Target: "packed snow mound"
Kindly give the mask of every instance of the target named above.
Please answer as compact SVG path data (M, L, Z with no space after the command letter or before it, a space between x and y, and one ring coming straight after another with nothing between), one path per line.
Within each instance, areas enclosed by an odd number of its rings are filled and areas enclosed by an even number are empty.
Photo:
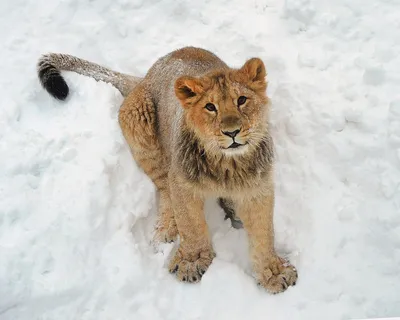
M303 0L141 1L16 0L0 2L1 67L0 88L2 102L0 117L0 320L60 319L337 319L400 316L400 91L400 3L396 0L339 0L335 1ZM248 58L256 56L264 60L268 69L269 95L272 99L271 128L276 150L276 246L279 253L289 258L299 271L299 282L282 294L270 295L255 285L249 260L245 230L233 230L214 201L208 201L206 211L217 257L198 285L179 283L165 268L173 245L165 245L155 248L150 244L157 208L155 187L133 160L118 126L117 113L123 98L113 86L71 73L63 73L70 88L70 97L64 102L55 101L40 87L35 68L38 57L45 52L69 53L133 75L143 75L158 57L185 45L199 46L213 51L232 66L240 66Z

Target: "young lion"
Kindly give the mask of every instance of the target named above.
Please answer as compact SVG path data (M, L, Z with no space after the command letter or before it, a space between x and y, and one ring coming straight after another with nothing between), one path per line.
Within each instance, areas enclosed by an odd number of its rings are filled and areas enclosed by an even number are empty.
M39 78L45 89L56 98L63 100L68 96L68 87L59 70L69 70L111 83L126 97L119 112L119 121L123 134L129 145L134 158L157 187L160 197L159 215L156 230L156 239L167 242L175 240L179 233L180 239L179 247L169 264L169 271L182 281L199 282L215 256L204 216L204 202L206 197L220 197L220 202L228 212L236 212L248 234L254 271L259 284L272 293L283 292L297 281L297 272L295 268L277 255L274 248L273 211L274 207L273 164L273 143L268 130L268 99L266 95L266 72L263 62L257 58L250 59L239 69L230 68L213 53L199 48L187 47L175 51L161 58L153 65L144 78L138 78L118 73L87 61L64 54L49 54L42 57L38 64Z

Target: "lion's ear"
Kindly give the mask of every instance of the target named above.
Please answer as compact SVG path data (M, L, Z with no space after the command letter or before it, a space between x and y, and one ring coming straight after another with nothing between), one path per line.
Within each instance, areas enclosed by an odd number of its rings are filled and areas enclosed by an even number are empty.
M266 70L264 64L262 60L258 58L252 58L247 61L246 62L240 70L246 74L247 74L249 82L250 81L254 81L252 82L259 81L265 81L266 74Z
M262 60L258 58L250 58L239 70L240 78L249 84L252 89L257 90L265 90L267 86L266 76L267 74L265 66Z
M203 93L204 89L200 80L196 78L187 76L182 76L175 81L175 94L184 108L189 108L196 99L196 96Z

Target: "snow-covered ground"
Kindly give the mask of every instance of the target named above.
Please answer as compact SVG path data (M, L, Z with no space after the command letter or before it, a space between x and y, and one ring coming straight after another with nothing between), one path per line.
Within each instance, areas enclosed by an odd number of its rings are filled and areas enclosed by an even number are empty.
M400 2L396 0L253 0L189 1L100 0L96 1L62 0L5 0L0 2L0 65L0 319L97 319L343 319L400 316ZM248 57L259 56L265 61L269 74L269 94L273 101L272 132L276 145L276 245L279 252L289 257L299 270L299 283L282 294L270 295L257 287L251 275L245 231L232 229L215 203L208 202L207 213L217 257L199 284L183 284L167 273L165 265L173 245L162 245L156 252L149 242L156 211L155 188L134 162L117 124L117 112L122 98L115 88L75 74L65 74L72 94L65 104L55 101L41 88L36 76L35 64L40 54L52 51L73 54L136 75L143 75L158 57L184 45L196 45L212 50L232 66L240 66Z

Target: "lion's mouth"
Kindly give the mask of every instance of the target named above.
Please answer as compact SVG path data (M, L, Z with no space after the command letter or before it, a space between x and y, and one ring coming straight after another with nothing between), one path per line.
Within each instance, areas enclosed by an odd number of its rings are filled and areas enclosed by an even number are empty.
M236 142L234 142L227 148L230 149L236 148L246 145L244 144L240 144Z

